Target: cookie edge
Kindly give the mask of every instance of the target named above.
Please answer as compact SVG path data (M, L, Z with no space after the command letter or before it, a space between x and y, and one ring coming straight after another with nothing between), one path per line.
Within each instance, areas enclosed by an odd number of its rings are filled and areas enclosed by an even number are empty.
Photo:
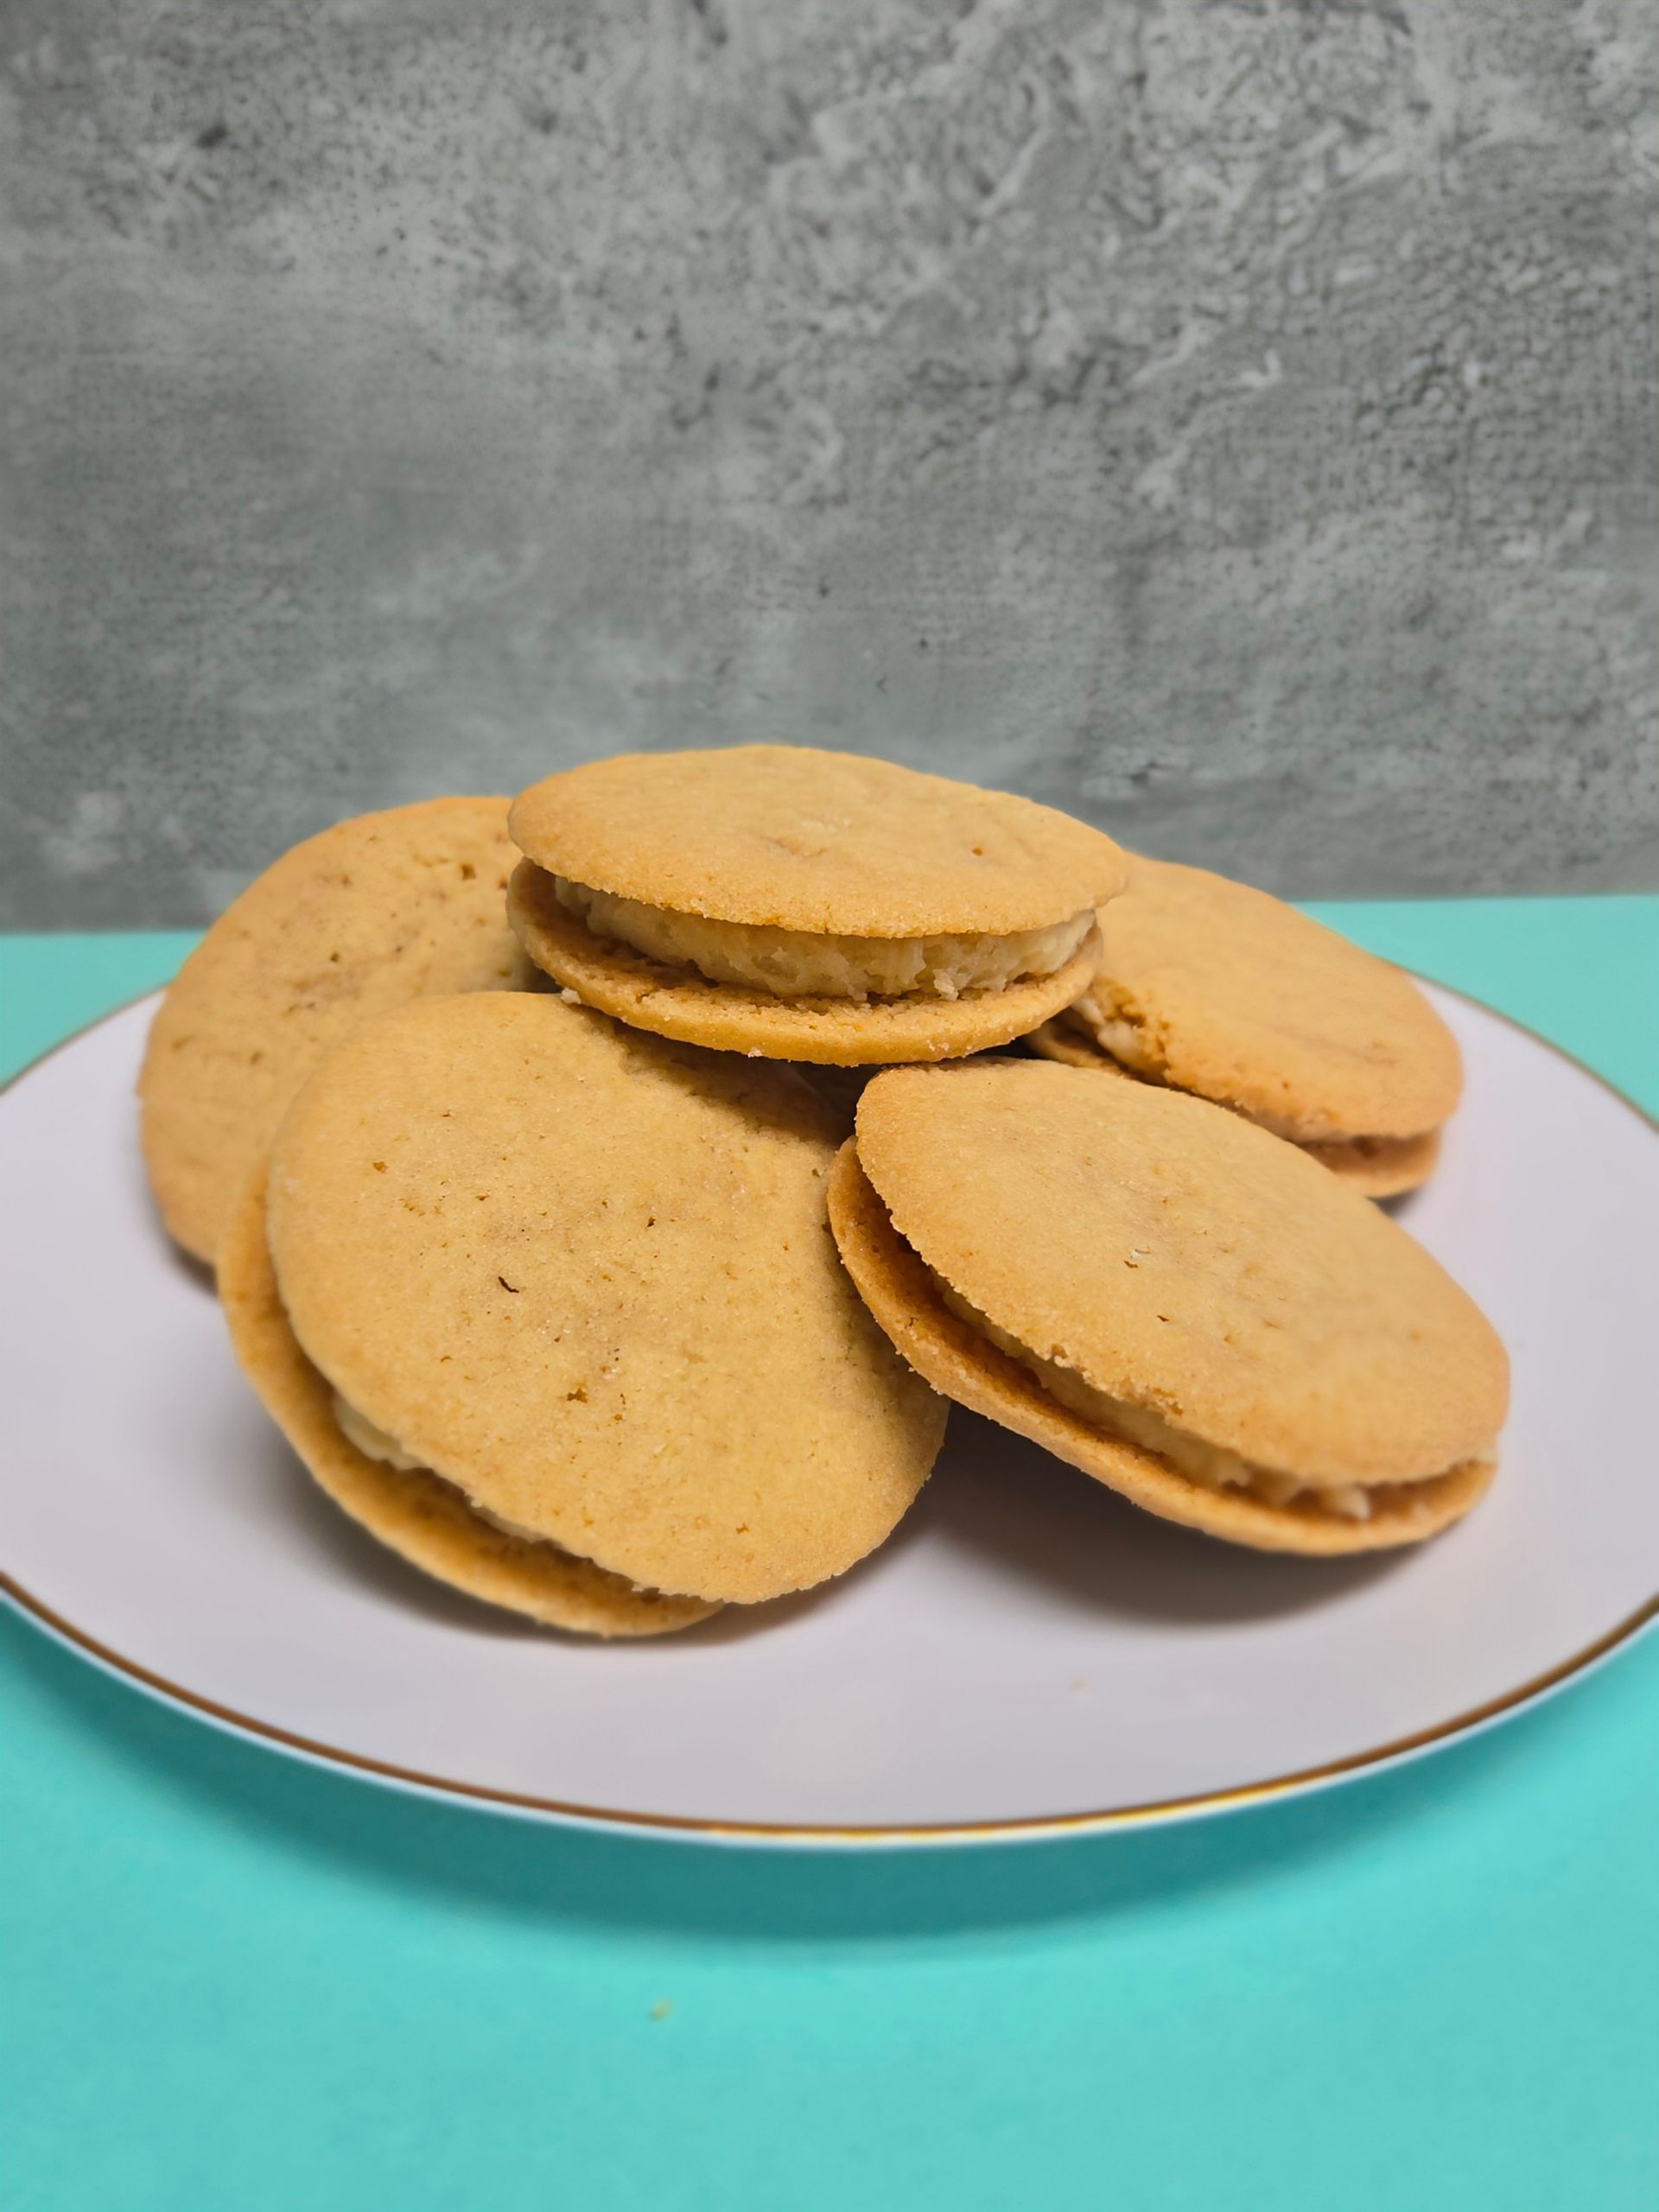
M268 1166L263 1162L245 1186L222 1238L218 1277L219 1296L238 1364L264 1408L325 1495L375 1541L433 1580L474 1599L570 1633L607 1638L649 1637L690 1626L721 1609L720 1601L631 1591L621 1578L575 1554L533 1545L481 1522L454 1488L423 1469L406 1473L369 1459L350 1444L334 1421L327 1382L307 1358L283 1311L264 1230Z
M1208 1489L1167 1468L1152 1454L1103 1433L1054 1401L1028 1372L950 1313L931 1288L923 1262L899 1236L849 1138L838 1152L827 1192L830 1219L844 1265L869 1309L901 1355L939 1392L1046 1449L1147 1511L1215 1537L1253 1548L1310 1556L1335 1556L1393 1548L1425 1540L1463 1517L1485 1491L1497 1471L1497 1460L1470 1459L1414 1488L1433 1495L1428 1510L1386 1513L1363 1522L1312 1516Z
M860 1003L822 999L791 1001L702 980L682 982L658 963L595 936L558 903L548 872L527 858L513 872L507 892L508 918L531 961L563 989L626 1025L709 1049L825 1065L855 1066L938 1063L1009 1044L1073 1001L1087 986L1098 958L1098 926L1054 975L951 1001L918 998Z

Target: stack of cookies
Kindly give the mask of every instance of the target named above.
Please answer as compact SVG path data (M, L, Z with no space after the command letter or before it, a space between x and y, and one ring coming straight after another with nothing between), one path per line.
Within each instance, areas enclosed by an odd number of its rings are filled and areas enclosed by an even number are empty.
M1478 1309L1373 1199L1423 1179L1459 1087L1456 1046L1410 981L1271 899L1217 877L1130 857L1096 830L1047 808L861 757L766 747L620 757L546 779L516 799L445 799L344 823L283 856L222 917L181 970L155 1020L141 1084L144 1152L163 1220L182 1245L213 1265L238 1360L321 1487L378 1540L438 1580L558 1628L602 1637L653 1635L836 1577L886 1540L928 1478L953 1401L1020 1432L1148 1510L1239 1544L1316 1554L1416 1541L1459 1517L1490 1482L1508 1393L1504 1353Z

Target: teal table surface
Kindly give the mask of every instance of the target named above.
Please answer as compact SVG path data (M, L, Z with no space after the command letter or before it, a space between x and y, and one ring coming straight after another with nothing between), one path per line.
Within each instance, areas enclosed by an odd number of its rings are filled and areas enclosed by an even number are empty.
M957 1853L771 1854L554 1830L397 1796L213 1732L103 1676L8 1613L0 1621L0 2199L10 2212L434 2212L718 2208L723 2212L1005 2212L1070 2204L1188 2212L1652 2212L1659 2203L1659 1636L1512 1724L1412 1765L1312 1797L1176 1828ZM1363 942L1532 1025L1647 1105L1659 1108L1659 899L1326 906L1315 910ZM1 940L0 1000L10 1066L168 975L191 939L171 935Z

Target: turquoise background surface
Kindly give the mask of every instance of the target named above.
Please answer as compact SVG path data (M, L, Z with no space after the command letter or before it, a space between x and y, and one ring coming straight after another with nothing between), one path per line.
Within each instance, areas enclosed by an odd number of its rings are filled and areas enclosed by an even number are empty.
M5 1613L0 1620L0 2193L6 2212L529 2212L529 2207L675 2212L989 2212L1052 2204L1198 2212L1653 2212L1659 2201L1659 1636L1536 1712L1412 1766L1310 1798L1178 1828L1035 1846L849 1858L764 1853L556 1831L404 1797L289 1763L146 1701ZM1659 899L1321 906L1361 942L1489 1000L1659 1107ZM0 940L0 1000L10 1065L170 972L188 937Z

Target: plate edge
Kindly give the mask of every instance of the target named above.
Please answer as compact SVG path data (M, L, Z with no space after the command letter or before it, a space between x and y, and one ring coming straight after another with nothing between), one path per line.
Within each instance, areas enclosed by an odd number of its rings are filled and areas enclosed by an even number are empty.
M1035 1840L1168 1824L1298 1796L1404 1762L1476 1733L1548 1698L1597 1668L1659 1623L1658 1594L1587 1646L1522 1684L1457 1715L1392 1741L1284 1775L1166 1800L1075 1812L992 1820L875 1825L759 1822L646 1812L587 1805L436 1776L339 1748L256 1719L169 1681L86 1634L0 1569L0 1599L52 1639L155 1700L238 1738L260 1743L302 1761L430 1799L574 1827L731 1844L863 1848Z
M881 1848L1050 1840L1179 1821L1298 1796L1402 1763L1474 1734L1542 1700L1587 1674L1659 1623L1659 1592L1583 1649L1493 1699L1397 1739L1287 1775L1138 1805L991 1821L864 1826L728 1821L588 1806L438 1777L342 1750L260 1720L185 1688L110 1648L60 1615L0 1567L0 1599L49 1637L147 1695L242 1739L260 1743L301 1761L435 1801L571 1827L728 1845ZM1659 1119L1574 1054L1473 995L1431 978L1417 977L1527 1038L1586 1076L1656 1133ZM96 1030L159 995L161 986L135 995L53 1044L0 1084L0 1097L42 1065Z

